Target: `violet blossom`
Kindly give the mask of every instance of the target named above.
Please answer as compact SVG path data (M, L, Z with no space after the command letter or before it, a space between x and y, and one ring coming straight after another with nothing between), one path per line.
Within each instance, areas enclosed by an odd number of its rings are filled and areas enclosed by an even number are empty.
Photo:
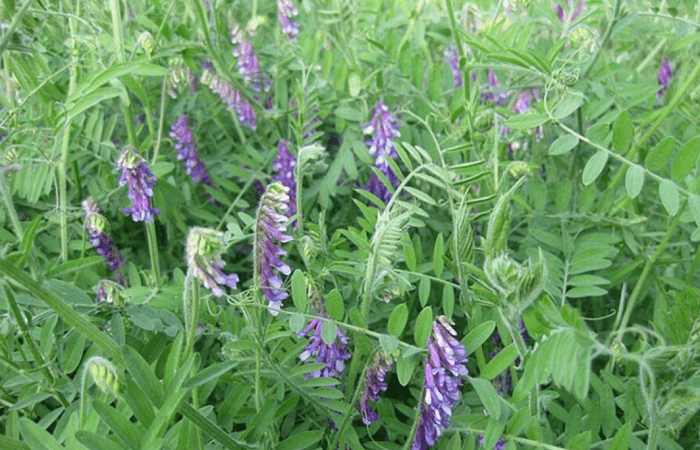
M183 161L183 165L187 174L191 176L193 183L201 182L208 186L214 186L207 173L206 168L197 151L196 144L193 139L192 132L188 126L188 116L183 113L173 125L169 134L171 138L175 139L175 148L178 152L177 160Z
M657 80L660 87L656 94L657 98L661 99L668 87L670 82L674 75L674 73L670 65L669 58L665 57L660 69L657 73Z
M124 285L125 281L119 269L124 265L124 259L114 244L111 236L107 230L108 226L106 218L99 213L99 209L93 198L89 197L82 202L86 222L86 227L90 237L90 241L98 254L103 257L108 264L110 269L115 272L115 278L119 284Z
M278 10L278 17L282 30L292 42L297 42L297 38L299 31L299 23L291 21L290 19L298 14L298 10L294 5L291 0L277 0Z
M280 256L286 255L286 251L281 248L275 241L282 243L291 241L292 237L286 234L287 212L289 197L287 193L289 189L277 181L268 186L261 199L256 218L255 237L255 251L256 271L260 288L268 301L270 314L276 316L281 308L282 301L288 297L288 293L282 287L283 281L278 274L289 275L291 271L290 267L280 260Z
M585 7L585 2L581 1L577 2L574 8L570 17L567 17L567 12L571 10L572 6L572 0L566 0L567 8L565 12L564 6L560 4L556 4L552 7L555 11L560 22L564 23L569 22L569 23L573 22L582 14Z
M236 288L239 278L237 274L225 274L222 269L226 265L221 256L225 249L224 233L213 229L194 227L189 232L186 245L186 256L188 268L188 273L198 280L217 297L221 297L225 292L222 286L226 286L232 289Z
M444 54L451 68L454 80L455 88L460 88L463 84L463 77L459 67L459 56L458 51L456 45L452 44L444 50Z
M238 57L237 65L239 72L246 83L255 91L261 93L268 91L272 81L266 77L261 70L258 58L254 51L250 40L242 38L237 48L234 52L234 56Z
M364 127L364 134L368 134L372 135L371 139L365 142L369 149L369 154L374 157L376 166L394 188L398 186L398 180L388 162L388 158L395 159L397 155L393 139L400 137L399 126L398 120L390 114L387 106L383 102L378 102L376 106L375 112L370 122ZM370 178L365 188L386 203L391 199L391 193L381 180L374 173Z
M501 88L501 84L495 72L491 69L489 69L487 79L488 89L485 89L485 91L482 95L484 102L493 102L497 106L503 106L507 103L508 99L508 93Z
M278 182L288 188L287 193L288 198L287 205L287 213L289 218L296 213L296 177L295 172L297 164L297 159L289 150L290 142L284 139L280 139L278 147L278 154L273 164L272 168L276 173L272 175L272 179Z
M147 163L135 149L131 147L125 147L122 152L117 162L117 169L123 170L118 180L120 186L128 184L128 194L129 198L132 202L132 206L123 210L124 214L131 214L134 221L153 222L153 216L160 213L158 209L151 207L151 199L156 180L155 176L150 170Z
M428 343L429 354L425 359L424 388L424 397L420 404L420 416L413 444L411 450L424 450L435 444L436 440L451 423L452 407L460 400L461 394L459 389L462 383L461 378L466 377L468 373L467 369L464 365L467 361L466 349L456 338L457 333L452 327L447 317L439 316L433 324L432 334Z
M365 379L365 384L361 402L361 411L363 423L368 426L379 419L379 415L371 408L370 401L379 402L379 393L387 390L386 375L388 371L392 368L393 363L390 357L379 350L372 364L368 369Z
M240 91L232 87L230 83L214 73L213 67L209 61L205 61L201 82L206 85L225 102L229 111L235 108L240 122L253 130L257 129L257 117L251 103L244 97Z
M300 338L310 334L308 343L299 357L301 361L306 362L309 358L314 357L316 363L322 363L326 366L308 374L304 377L307 379L323 377L326 378L339 378L344 370L345 365L345 361L349 359L351 355L347 348L348 339L339 328L337 328L336 339L330 345L325 342L322 337L322 333L323 327L326 321L316 318L304 329L298 332L297 336ZM328 319L328 316L324 313L318 313L317 317Z

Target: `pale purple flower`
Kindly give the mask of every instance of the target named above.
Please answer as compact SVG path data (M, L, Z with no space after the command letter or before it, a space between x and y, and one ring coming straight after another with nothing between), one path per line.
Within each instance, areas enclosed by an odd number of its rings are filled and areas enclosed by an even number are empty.
M464 364L467 362L466 348L456 339L456 332L451 326L448 318L440 315L433 324L433 331L428 343L429 354L425 359L424 388L425 395L420 404L420 418L411 450L424 450L435 444L436 440L451 423L452 407L460 400L461 394L459 389L462 383L461 378L466 377L468 372Z
M361 402L361 411L363 423L368 426L375 421L379 419L379 415L371 408L370 401L379 402L379 393L387 390L386 375L393 365L391 358L380 351L377 354L372 365L368 368L365 380L364 389Z
M667 89L670 82L674 75L674 73L670 65L669 58L665 57L661 67L657 73L657 78L660 89L657 91L656 96L660 100Z
M492 102L498 106L503 106L507 103L508 99L508 94L503 88L502 90L501 84L495 72L491 69L489 69L487 79L488 87L482 95L485 102Z
M340 378L345 367L345 361L349 359L351 355L347 348L348 338L337 327L336 338L331 345L324 342L322 338L322 333L323 327L326 321L314 318L308 326L297 334L299 338L310 335L308 343L299 357L301 361L305 362L314 356L315 362L325 364L325 366L313 372L309 373L304 377L307 379L322 377L327 378ZM329 318L325 313L320 313L316 316L323 318Z
M566 0L566 11L561 4L556 4L552 7L555 11L560 22L564 23L569 22L573 22L582 14L585 7L585 2L581 1L577 2L572 13L570 17L567 17L567 12L571 10L572 6L572 0Z
M225 249L224 233L213 229L194 227L189 232L186 245L186 256L189 273L198 280L217 297L221 297L225 292L222 286L226 286L232 289L236 288L239 278L237 274L225 274L222 269L226 265L221 256Z
M288 297L287 291L282 289L283 281L278 274L289 275L291 270L287 264L281 261L280 256L285 256L287 252L278 246L277 242L282 243L290 241L292 237L286 234L287 222L287 203L289 199L287 194L288 188L278 182L270 184L261 199L256 218L255 239L255 254L256 268L259 285L268 302L270 315L276 316L281 308L282 301Z
M261 93L269 90L271 80L264 75L260 68L258 57L254 51L250 40L242 38L236 51L234 51L234 56L238 57L238 69L245 82L254 90Z
M393 140L400 137L399 126L398 120L390 114L387 106L383 102L378 102L375 109L375 112L370 122L364 127L364 134L372 135L371 139L365 142L369 149L369 154L375 158L375 163L380 172L386 176L391 185L395 188L398 184L398 180L396 176L388 163L388 158L395 159L397 154ZM387 188L376 175L372 175L369 180L365 188L386 203L391 199L391 194Z
M212 91L218 95L227 104L227 110L231 111L235 108L238 116L241 123L249 127L255 131L257 127L257 117L251 103L244 97L240 91L232 87L230 83L214 73L214 69L209 61L205 61L201 82L209 86Z
M188 125L188 116L183 113L173 125L169 136L175 140L175 148L178 152L177 159L183 161L183 165L187 174L191 176L193 182L203 182L205 185L214 186L208 175L204 163L199 156L197 151L196 144L193 139L192 132Z
M297 159L289 150L290 142L284 139L281 139L278 146L278 154L274 162L272 167L275 172L272 176L273 180L277 181L288 188L287 195L289 199L287 203L287 212L289 217L293 216L296 212L296 177L295 172L297 164Z
M132 202L132 206L123 210L124 214L131 214L134 221L153 222L153 216L161 212L157 209L151 207L151 199L156 180L155 175L150 171L147 163L133 147L125 147L120 156L117 163L117 169L122 170L122 173L118 180L120 187L128 183L128 196Z
M291 18L298 14L298 10L294 5L291 0L277 0L278 10L278 17L282 30L292 42L296 42L299 31L299 23L291 21Z
M452 44L444 50L444 54L451 68L454 80L455 88L460 88L463 84L463 77L461 71L459 67L459 56L458 51L456 45Z
M119 284L124 285L124 279L119 269L124 265L124 259L114 244L112 238L107 230L108 227L106 218L99 213L99 209L93 198L89 197L82 202L86 222L86 227L90 237L90 241L98 254L103 257L108 264L110 269L115 272L115 278Z

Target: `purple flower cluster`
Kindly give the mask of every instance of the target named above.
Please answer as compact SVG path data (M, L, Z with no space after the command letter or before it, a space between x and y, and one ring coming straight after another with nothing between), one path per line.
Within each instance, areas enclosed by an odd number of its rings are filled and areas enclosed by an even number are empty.
M459 56L458 51L456 45L452 44L444 50L444 54L448 63L450 66L452 71L455 87L456 88L460 88L463 84L463 77L459 67Z
M338 378L342 375L345 365L344 361L348 360L352 356L347 348L348 339L338 327L336 338L332 344L326 344L322 338L322 331L325 321L318 319L314 319L308 326L296 335L300 338L306 336L312 333L309 337L309 342L304 348L304 350L299 357L301 361L306 361L311 357L315 357L315 362L325 364L325 367L317 370L306 375L306 379L323 377L328 378ZM323 318L329 318L325 313L320 313L316 316Z
M211 290L214 296L219 297L225 294L222 285L232 289L236 288L239 278L237 274L224 274L222 268L226 265L221 256L225 248L224 233L211 229L198 227L194 227L189 232L186 245L186 256L189 272L194 277L200 280L204 287Z
M287 213L289 218L296 213L296 179L295 172L297 164L297 159L289 150L290 142L284 139L281 139L278 146L278 154L273 164L272 168L276 173L272 175L272 179L278 182L288 188L287 195L289 199L287 202Z
M399 126L398 120L390 114L387 106L383 102L378 102L376 106L375 112L370 122L364 127L364 134L372 135L371 139L365 142L369 149L369 154L375 158L375 163L380 172L385 175L391 185L395 188L398 184L398 180L388 163L388 158L395 159L397 155L393 139L400 137ZM391 194L388 189L376 175L372 175L369 180L365 188L386 203L390 200Z
M269 311L271 315L276 316L281 308L282 301L288 297L288 292L282 289L283 282L278 274L289 275L291 271L290 267L280 260L280 256L286 255L286 251L281 248L275 241L282 243L290 241L292 237L286 234L287 212L287 205L289 198L287 194L288 188L278 182L270 184L261 199L256 219L255 242L256 267L259 284L269 304Z
M656 96L660 100L667 89L670 82L674 75L674 73L670 66L669 58L665 57L661 67L657 73L657 78L660 89L657 91Z
M99 213L99 209L93 198L89 197L82 202L86 222L86 227L90 237L90 241L98 254L103 257L109 265L110 270L115 271L115 278L119 284L124 285L124 280L119 269L124 265L124 259L114 244L110 235L107 231L107 222L104 216Z
M195 142L193 141L192 132L188 126L188 116L184 114L173 124L169 136L175 140L175 148L178 152L177 159L183 161L183 165L187 174L191 176L193 182L203 182L205 185L214 186L208 175L204 163L199 156L197 150Z
M420 417L412 450L424 450L433 445L442 432L451 425L452 408L459 400L461 396L459 389L462 383L461 378L467 376L468 372L464 364L467 362L466 350L456 338L457 333L451 326L447 317L439 316L433 325L433 331L428 344L429 353L425 360L424 388L425 396L420 405Z
M232 87L230 83L225 80L214 73L211 62L205 62L201 81L206 85L224 101L227 105L227 110L232 111L235 107L240 122L253 130L257 129L257 117L251 103L244 97L240 91Z
M504 106L508 101L508 93L501 88L501 84L495 72L491 69L489 70L487 78L488 87L482 95L484 102L493 102L497 106Z
M261 93L267 91L272 81L265 77L260 68L259 60L254 50L250 40L243 38L234 52L234 56L238 57L237 63L239 72L249 86L254 90Z
M361 402L361 411L363 423L368 426L379 419L379 415L371 408L370 401L379 401L379 392L387 391L386 374L392 368L393 363L389 357L380 351L377 354L373 363L369 368L366 375L364 389Z
M581 1L577 2L570 17L567 17L567 12L569 10L571 10L572 6L572 0L566 0L567 6L567 11L565 11L564 7L560 4L555 4L553 7L556 13L558 18L562 23L573 22L581 15L585 7L585 2Z
M291 18L298 14L298 10L293 4L291 0L277 0L278 10L278 17L282 30L292 42L296 42L299 31L299 23L291 21Z
M155 186L156 178L150 170L147 163L133 147L125 147L122 152L117 162L117 169L122 170L121 175L118 180L120 187L128 183L128 196L132 202L132 206L123 210L124 214L131 214L134 221L153 222L153 216L160 213L158 209L152 208L150 200L153 195L153 187Z

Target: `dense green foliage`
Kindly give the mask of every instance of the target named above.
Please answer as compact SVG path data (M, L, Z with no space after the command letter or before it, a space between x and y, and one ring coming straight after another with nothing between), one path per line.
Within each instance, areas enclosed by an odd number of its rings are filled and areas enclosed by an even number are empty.
M424 363L435 319L448 316L470 359L449 426L433 447L443 449L700 449L700 251L700 180L697 175L700 146L700 7L695 0L590 0L583 7L564 1L560 15L552 1L360 0L296 0L299 41L290 40L278 23L278 2L229 0L89 1L3 0L0 10L0 396L0 449L411 449L424 397ZM153 222L136 222L122 210L132 205L116 165L124 148L136 148L155 176ZM309 377L324 366L299 358L313 333L302 333L320 312L320 345L343 347L351 356L335 376ZM371 403L381 418L366 427L357 406L377 352L394 360L379 402ZM365 143L378 129L367 129L380 101L399 126L394 156L382 166ZM288 242L269 229L286 201L275 159L282 138L297 161L288 195L297 213L287 223ZM178 158L178 138L170 129L184 113L211 182L195 182ZM222 267L239 276L221 293L205 281L201 267ZM246 76L240 36L250 42L259 60L260 72ZM96 254L94 231L112 238L97 251L119 250L125 266ZM268 297L289 292L277 315L268 314ZM272 241L286 251L279 265L265 253ZM238 107L248 101L257 119L256 127L245 121ZM101 215L84 215L83 200L92 197ZM266 286L270 264L285 284Z

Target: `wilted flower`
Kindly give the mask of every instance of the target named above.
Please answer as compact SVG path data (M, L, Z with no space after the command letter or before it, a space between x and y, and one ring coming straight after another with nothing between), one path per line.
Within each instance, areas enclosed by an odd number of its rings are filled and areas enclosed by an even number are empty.
M183 165L187 174L191 176L193 182L202 182L206 185L211 186L213 185L208 175L204 164L198 154L195 142L193 141L192 132L188 126L188 116L184 114L173 124L169 136L176 140L175 148L178 152L177 159L183 161Z
M393 139L400 137L398 120L390 114L387 106L383 102L378 102L373 116L370 122L365 126L364 134L371 134L372 138L364 143L369 147L369 154L375 158L375 163L380 172L384 174L393 187L398 186L398 179L389 165L387 158L393 159L397 157L395 146ZM386 187L377 176L373 174L365 188L386 203L390 200L391 194Z
M287 203L287 213L289 218L296 213L296 179L295 172L297 164L297 159L289 150L290 142L284 139L281 139L278 146L278 154L273 164L272 168L276 173L272 175L272 179L278 182L288 188L287 195L289 199Z
M459 67L459 56L458 51L456 45L452 44L444 50L444 54L452 70L455 88L460 88L463 84L463 77Z
M282 289L283 282L278 273L288 276L291 271L290 267L280 260L280 256L286 255L286 251L281 248L275 241L282 243L290 241L292 236L285 234L286 230L287 216L288 188L277 182L270 184L261 199L256 219L255 238L255 254L256 268L259 284L269 304L269 311L271 315L277 315L283 300L288 297L288 293Z
M572 0L566 0L567 6L566 12L564 8L561 4L554 4L553 8L557 14L558 19L563 23L575 21L582 13L585 7L585 1L578 1L570 17L566 17L567 12L572 8Z
M221 256L225 249L224 233L213 229L194 227L189 232L186 245L186 256L188 269L192 276L200 280L204 287L211 290L214 296L221 297L224 293L222 286L227 286L232 289L236 288L239 278L237 274L225 274L222 270L225 264Z
M412 450L424 450L433 445L436 440L451 423L452 408L459 400L461 395L459 389L462 383L461 378L469 374L464 364L467 362L466 350L456 338L456 332L451 326L447 317L439 316L433 325L433 331L428 343L429 354L425 359L424 387L425 395L420 405L420 417Z
M299 23L291 21L290 19L298 14L298 10L293 4L291 0L277 0L278 10L278 19L283 31L292 42L297 42L297 36L299 32Z
M132 202L132 206L123 210L124 214L131 214L134 221L153 222L153 215L161 213L158 209L151 207L150 199L153 195L153 188L157 179L149 169L147 163L133 147L125 147L120 156L117 163L117 169L123 170L119 180L120 187L128 183L128 196Z
M322 331L325 321L318 319L314 319L305 329L300 331L296 336L301 337L306 336L313 332L309 337L310 342L304 348L304 350L299 357L301 361L306 361L311 357L315 357L315 362L325 364L325 367L317 370L306 375L306 379L323 377L328 378L338 378L342 375L345 365L344 361L348 360L351 355L347 348L348 338L337 327L336 338L331 345L324 342L322 338ZM327 315L319 312L318 316L327 319Z
M377 353L372 365L368 368L365 380L365 384L361 402L361 411L363 423L368 426L375 421L379 419L379 415L370 407L370 400L377 402L379 399L379 392L387 391L386 375L393 365L391 359L381 351Z
M213 67L209 61L205 61L201 82L209 86L212 91L218 95L227 105L227 110L231 111L235 107L238 116L241 123L249 127L255 131L257 127L257 116L250 102L244 97L240 91L232 87L230 83L214 73Z
M119 284L124 285L124 281L119 269L125 264L122 256L114 244L110 235L107 231L108 225L105 217L99 213L99 208L91 197L89 197L83 201L84 214L86 218L86 227L90 236L90 240L98 255L102 256L109 265L110 270L115 271L115 278Z
M657 78L660 88L655 95L660 99L663 95L668 87L669 84L674 75L674 73L670 66L669 58L665 57L661 67L657 73Z

